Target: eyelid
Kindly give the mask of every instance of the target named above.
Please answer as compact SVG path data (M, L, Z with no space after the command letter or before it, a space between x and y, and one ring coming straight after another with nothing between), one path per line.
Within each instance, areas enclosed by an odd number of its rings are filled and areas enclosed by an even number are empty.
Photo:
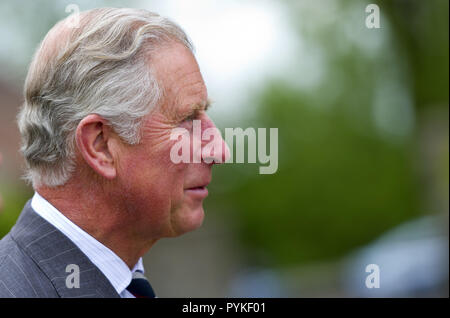
M202 113L206 111L206 109L204 110L195 110L182 121L193 120L194 120L198 118L199 118L199 117Z
M182 120L181 122L184 122L194 120L198 117L198 113L193 113L189 115L183 119Z
M182 118L181 122L185 122L190 120L194 120L200 116L200 114L204 113L205 112L211 107L212 102L209 98L204 109L194 109L192 113L188 115L183 119Z
M195 120L197 116L195 115L197 114L192 114L183 119L183 122L191 120Z

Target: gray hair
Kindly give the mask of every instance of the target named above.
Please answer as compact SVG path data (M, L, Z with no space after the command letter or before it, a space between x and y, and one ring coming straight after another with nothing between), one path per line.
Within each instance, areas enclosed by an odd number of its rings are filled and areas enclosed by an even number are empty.
M53 187L65 184L70 179L75 167L75 133L78 123L89 114L97 114L105 119L124 142L131 144L139 143L142 120L159 102L163 94L162 88L158 83L148 62L152 51L158 45L172 41L180 42L193 52L192 44L182 29L173 22L154 13L138 9L102 8L81 12L78 27L67 27L67 19L59 22L46 36L37 50L30 65L24 88L25 101L18 116L18 124L22 139L21 151L26 161L26 173L25 178L31 182L34 188L43 185Z

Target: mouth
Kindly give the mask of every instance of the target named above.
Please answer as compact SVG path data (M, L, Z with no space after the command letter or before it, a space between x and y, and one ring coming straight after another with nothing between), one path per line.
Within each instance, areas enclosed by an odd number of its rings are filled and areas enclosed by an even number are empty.
M188 188L184 190L187 194L195 198L202 199L206 198L208 195L208 188L207 190L206 186L200 186L198 187Z
M208 191L207 187L210 181L209 180L201 184L197 185L193 187L186 188L184 191L191 196L195 198L203 199L207 197L208 195Z

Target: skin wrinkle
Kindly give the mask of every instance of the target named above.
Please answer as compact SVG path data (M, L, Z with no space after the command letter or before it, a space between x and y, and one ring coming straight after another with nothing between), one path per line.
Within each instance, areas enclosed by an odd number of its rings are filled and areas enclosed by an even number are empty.
M158 107L147 115L142 124L142 137L140 143L133 145L126 144L114 132L97 114L88 121L81 121L77 129L76 156L76 172L65 185L54 188L42 186L36 190L67 217L84 230L113 251L131 268L135 265L138 259L144 254L161 238L178 236L197 228L204 222L203 199L195 197L188 189L200 186L211 180L211 171L213 164L202 163L186 163L174 164L170 158L170 150L175 142L170 137L172 129L189 123L180 123L179 115L183 112L188 115L197 112L198 117L202 122L202 130L215 126L205 111L209 104L205 85L194 56L183 44L172 42L154 53L152 60L152 68L164 91L164 97ZM191 134L191 154L193 138L198 138ZM114 171L114 177L110 177L110 171Z
M198 80L198 82L194 83L194 88L192 88L192 84L186 84L181 87L177 88L176 90L173 89L169 89L169 93L174 94L172 95L177 96L175 101L172 102L173 105L179 105L183 103L184 102L179 100L178 96L182 95L182 91L190 87L194 93L200 89L205 85L204 84L202 80ZM175 116L178 109L173 107L169 107L171 108L167 108L164 112L167 116L171 117ZM204 95L202 93L198 93L198 94L200 98ZM195 85L198 85L197 89L195 89ZM189 91L185 93L190 93L190 91ZM192 104L187 104L190 105Z
M46 131L39 133L35 143L23 142L22 151L28 164L26 177L36 188L40 183L55 187L64 184L70 177L73 172L73 151L65 135L61 133L61 124L70 123L63 131L72 130L79 120L86 116L89 112L98 110L105 118L110 120L123 139L132 144L139 142L141 118L154 109L162 93L162 88L154 82L153 72L146 70L145 63L149 52L153 52L166 42L175 39L192 50L192 45L182 30L168 20L144 10L104 8L80 13L80 28L76 29L69 27L63 20L50 30L33 60L28 73L26 85L26 98L19 117L19 126L25 142L32 128L33 116L37 127L49 126L48 132L53 142L49 143L44 141ZM95 59L93 50L100 50L105 56L111 58L107 61L99 61ZM44 102L58 110L51 114L44 114ZM40 108L34 116L30 114L32 108ZM113 108L124 107L118 112ZM102 100L106 101L105 106L100 105ZM38 159L34 162L30 161L33 157ZM124 58L116 61L119 55ZM69 108L76 110L73 114ZM149 85L154 88L148 90ZM51 166L44 163L51 162Z
M210 104L209 100L204 103L199 103L193 104L186 109L182 109L176 112L175 117L175 122L178 124L184 120L189 119L197 119L201 114L205 112L210 108Z

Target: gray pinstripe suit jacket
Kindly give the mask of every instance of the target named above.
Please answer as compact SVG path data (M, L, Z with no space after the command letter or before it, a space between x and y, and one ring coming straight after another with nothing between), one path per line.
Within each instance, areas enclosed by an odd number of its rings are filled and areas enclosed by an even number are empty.
M17 222L11 230L0 242L0 297L104 297L115 298L120 297L111 284L99 269L83 254L79 248L62 233L31 209L31 201L28 201L23 210ZM75 264L79 266L80 288L67 288L66 279L72 272L65 272L68 264Z

